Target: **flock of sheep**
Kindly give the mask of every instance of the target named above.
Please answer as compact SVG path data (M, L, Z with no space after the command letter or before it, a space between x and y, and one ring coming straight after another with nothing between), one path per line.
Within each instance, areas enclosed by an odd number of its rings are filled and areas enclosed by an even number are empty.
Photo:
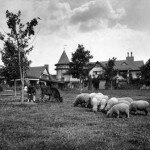
M131 98L129 97L125 97L119 98L113 97L109 99L110 98L106 95L101 94L103 93L82 93L78 95L77 96L73 104L75 108L76 107L79 106L88 108L92 109L93 113L94 112L100 111L103 112L107 114L107 117L112 117L115 115L117 115L118 119L121 115L125 114L127 118L129 118L129 114L132 113L137 113L137 111L144 111L146 116L148 114L148 110L149 104L147 101L143 100L139 100L135 101Z

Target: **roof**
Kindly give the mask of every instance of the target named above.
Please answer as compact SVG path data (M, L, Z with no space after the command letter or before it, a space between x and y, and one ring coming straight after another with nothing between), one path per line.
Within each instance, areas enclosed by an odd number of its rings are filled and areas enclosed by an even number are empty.
M64 50L57 64L55 65L65 64L69 64L70 62L68 57L65 51Z
M140 67L145 64L144 63L143 61L136 61L130 62L126 60L118 60L120 61L116 61L115 64L115 68L119 70L140 70Z
M27 76L26 74L27 77L40 78L41 75L46 68L44 67L46 66L40 66L36 67L30 67L28 71L27 72Z
M115 61L115 69L122 70L122 71L125 70L140 70L140 67L144 65L144 62L142 61L136 61L130 62L126 60L119 60ZM99 63L103 64L102 65L102 66L106 66L106 65L108 61L100 61ZM98 62L90 62L91 66L92 64L94 68L95 65L94 64Z

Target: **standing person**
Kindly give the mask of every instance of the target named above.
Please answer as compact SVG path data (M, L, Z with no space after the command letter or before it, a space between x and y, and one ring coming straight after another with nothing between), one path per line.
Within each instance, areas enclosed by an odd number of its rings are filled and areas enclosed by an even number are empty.
M35 86L34 86L30 84L29 85L27 90L28 96L28 102L34 102L35 100L36 90Z

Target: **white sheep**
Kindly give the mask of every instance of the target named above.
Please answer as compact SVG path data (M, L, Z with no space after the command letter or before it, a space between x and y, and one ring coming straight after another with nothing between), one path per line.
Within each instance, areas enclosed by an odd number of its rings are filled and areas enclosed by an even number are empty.
M88 93L82 93L78 95L77 96L73 105L75 106L73 107L79 106L77 105L82 105L80 106L85 107L87 102L88 102L90 98L90 94Z
M100 111L104 110L104 108L105 108L108 101L108 100L103 98L101 101Z
M148 113L147 107L148 108L149 107L149 103L147 101L141 100L137 100L139 101L135 101L131 102L130 107L130 112L135 112L135 113L139 110L140 111L144 111L146 116Z
M116 98L120 101L124 100L129 102L131 102L129 103L133 102L133 99L130 97L123 97L119 98Z
M119 118L120 114L125 114L128 119L129 117L129 105L128 105L124 103L119 103L117 104L112 107L111 108L107 113L107 117L111 117L114 115L112 114L117 114L117 118Z
M106 95L104 95L96 94L93 98L89 100L89 102L93 111L95 112L99 111L98 110L101 105L101 103L103 99L108 100L108 96Z
M122 103L124 103L128 105L129 107L131 103L128 101L124 100L120 100L120 102L119 100L117 104Z
M91 99L96 95L98 94L96 93L90 93L90 97Z
M96 93L99 95L104 95L101 93Z
M113 97L109 99L105 108L105 111L107 111L113 106L118 103L118 99L115 97Z
M100 106L100 102L95 96L93 99L92 97L91 103L93 112L97 112L98 110L99 104Z

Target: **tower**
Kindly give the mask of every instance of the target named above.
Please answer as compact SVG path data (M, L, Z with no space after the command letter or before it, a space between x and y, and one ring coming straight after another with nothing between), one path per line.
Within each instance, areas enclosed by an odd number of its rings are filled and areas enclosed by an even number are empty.
M57 64L55 64L56 68L57 69L55 69L57 73L56 72L56 76L57 80L62 81L67 81L68 80L66 74L67 76L67 72L69 69L69 64L70 62L68 57L65 51L66 50L64 50Z

